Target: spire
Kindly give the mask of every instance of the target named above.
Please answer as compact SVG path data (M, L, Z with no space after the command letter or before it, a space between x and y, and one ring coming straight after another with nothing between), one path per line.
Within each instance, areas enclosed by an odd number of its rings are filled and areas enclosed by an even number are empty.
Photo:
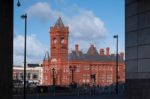
M64 25L60 16L59 16L56 22L54 27L64 27Z
M48 61L50 60L49 53L50 52L46 51L43 61L49 60Z

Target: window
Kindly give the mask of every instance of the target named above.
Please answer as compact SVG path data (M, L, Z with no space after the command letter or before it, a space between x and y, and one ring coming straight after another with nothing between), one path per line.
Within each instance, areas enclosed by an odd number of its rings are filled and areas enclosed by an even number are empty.
M105 70L107 71L108 70L108 66L105 66Z
M38 75L37 74L33 74L33 79L37 79L38 77Z
M95 70L95 66L92 66L91 69L94 70Z
M16 73L16 79L19 79L19 73Z
M83 74L83 78L90 78L90 74Z
M97 66L95 66L95 70L97 70Z
M88 79L86 79L86 82L89 83L91 81Z
M69 68L66 67L66 72L69 72Z
M65 66L63 66L63 72L66 72L67 67Z
M45 80L49 80L46 78L48 78L46 75Z
M89 70L91 68L87 65L82 68L85 70Z
M66 72L66 68L64 66L63 71L64 72Z
M99 70L102 70L102 68L103 67L99 66Z
M91 81L88 79L83 79L82 82L85 83L89 83Z
M120 66L118 66L118 71L120 71Z
M105 66L104 67L103 65L102 70L105 70Z
M20 77L23 81L24 77L23 73L20 73Z
M99 76L99 80L103 82L105 82L106 75L104 74L100 75Z
M112 67L110 67L110 71L112 71Z
M30 75L32 74L28 73L27 75L28 81L30 79Z
M112 71L111 68L111 66L108 66L108 71Z
M83 79L83 83L85 83L85 79Z
M67 65L63 67L63 72L68 72L69 70L68 66Z
M112 83L112 76L113 75L109 74L107 76L107 83Z
M80 72L80 66L78 65L76 65L76 70L74 71L79 72Z
M86 76L86 74L83 74L83 78L87 77Z

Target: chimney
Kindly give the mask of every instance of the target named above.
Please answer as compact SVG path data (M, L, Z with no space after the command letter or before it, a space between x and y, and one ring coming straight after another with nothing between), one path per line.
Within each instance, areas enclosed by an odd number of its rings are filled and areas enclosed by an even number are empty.
M104 55L104 49L100 49L100 55Z
M110 48L108 46L106 49L106 55L109 56L110 54Z
M124 58L124 53L122 51L119 56L122 58Z
M77 51L79 51L79 45L77 43L75 46L75 51L79 52Z

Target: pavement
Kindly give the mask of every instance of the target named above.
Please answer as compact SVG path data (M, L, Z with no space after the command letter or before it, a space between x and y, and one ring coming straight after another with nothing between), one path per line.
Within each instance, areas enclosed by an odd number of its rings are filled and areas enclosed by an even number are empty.
M40 95L33 95L27 96L27 98L25 99L125 99L125 96L121 95L112 95L108 94L104 95L100 94L102 95L79 95L81 96L73 95L62 95L64 96L60 95L54 96L44 95L40 96L42 95L38 96ZM13 99L23 99L23 96L14 96Z

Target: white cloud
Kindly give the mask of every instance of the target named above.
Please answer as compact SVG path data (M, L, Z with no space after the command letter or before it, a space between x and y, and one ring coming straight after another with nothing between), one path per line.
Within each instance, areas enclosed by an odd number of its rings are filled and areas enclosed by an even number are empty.
M45 47L41 42L37 40L36 35L28 35L27 38L27 63L31 63L29 62L36 63L40 63L42 61L44 54L46 48ZM19 65L23 63L25 61L23 60L24 54L24 36L22 35L16 35L14 38L14 62L15 66L17 64Z
M75 6L73 5L71 10L71 7L68 7L69 9L70 10L75 11L76 14L72 15L69 15L65 13L61 13L62 19L66 26L67 25L68 25L70 29L71 35L72 36L79 39L85 40L89 40L93 39L102 38L106 36L107 32L107 30L105 26L103 21L99 18L95 16L93 12L89 10L83 9L75 5ZM38 20L46 20L48 23L50 19L51 20L56 20L56 19L58 16L58 11L53 10L49 4L45 2L39 2L35 4L27 9L27 14L28 12L29 17L38 18L40 19ZM67 9L66 7L65 11ZM70 12L72 11L68 11Z
M44 2L39 2L33 5L27 9L26 10L27 14L28 13L29 18L33 18L39 20L43 22L47 22L47 20L53 19L57 14L57 12L53 11L48 3Z
M71 17L67 17L65 18L66 22L67 23L69 27L71 32L71 36L72 36L79 39L86 40L91 40L100 38L104 38L105 37L107 33L107 29L105 28L104 23L101 19L95 16L92 11L82 10L81 9L80 13L75 16Z
M62 9L65 10L60 13L62 14L60 14L65 25L69 26L70 32L70 38L69 36L70 41L69 43L71 47L75 44L77 43L82 44L83 48L83 49L88 47L84 45L88 45L91 43L97 44L97 42L99 42L105 39L102 39L106 37L108 32L103 21L98 17L91 11L86 9L80 8L80 7L76 5L72 5L70 6ZM35 18L37 17L41 21L45 20L47 22L55 22L58 15L58 11L55 10L51 8L51 7L48 3L44 2L39 2L35 4L27 9L27 12L30 14L28 15Z

